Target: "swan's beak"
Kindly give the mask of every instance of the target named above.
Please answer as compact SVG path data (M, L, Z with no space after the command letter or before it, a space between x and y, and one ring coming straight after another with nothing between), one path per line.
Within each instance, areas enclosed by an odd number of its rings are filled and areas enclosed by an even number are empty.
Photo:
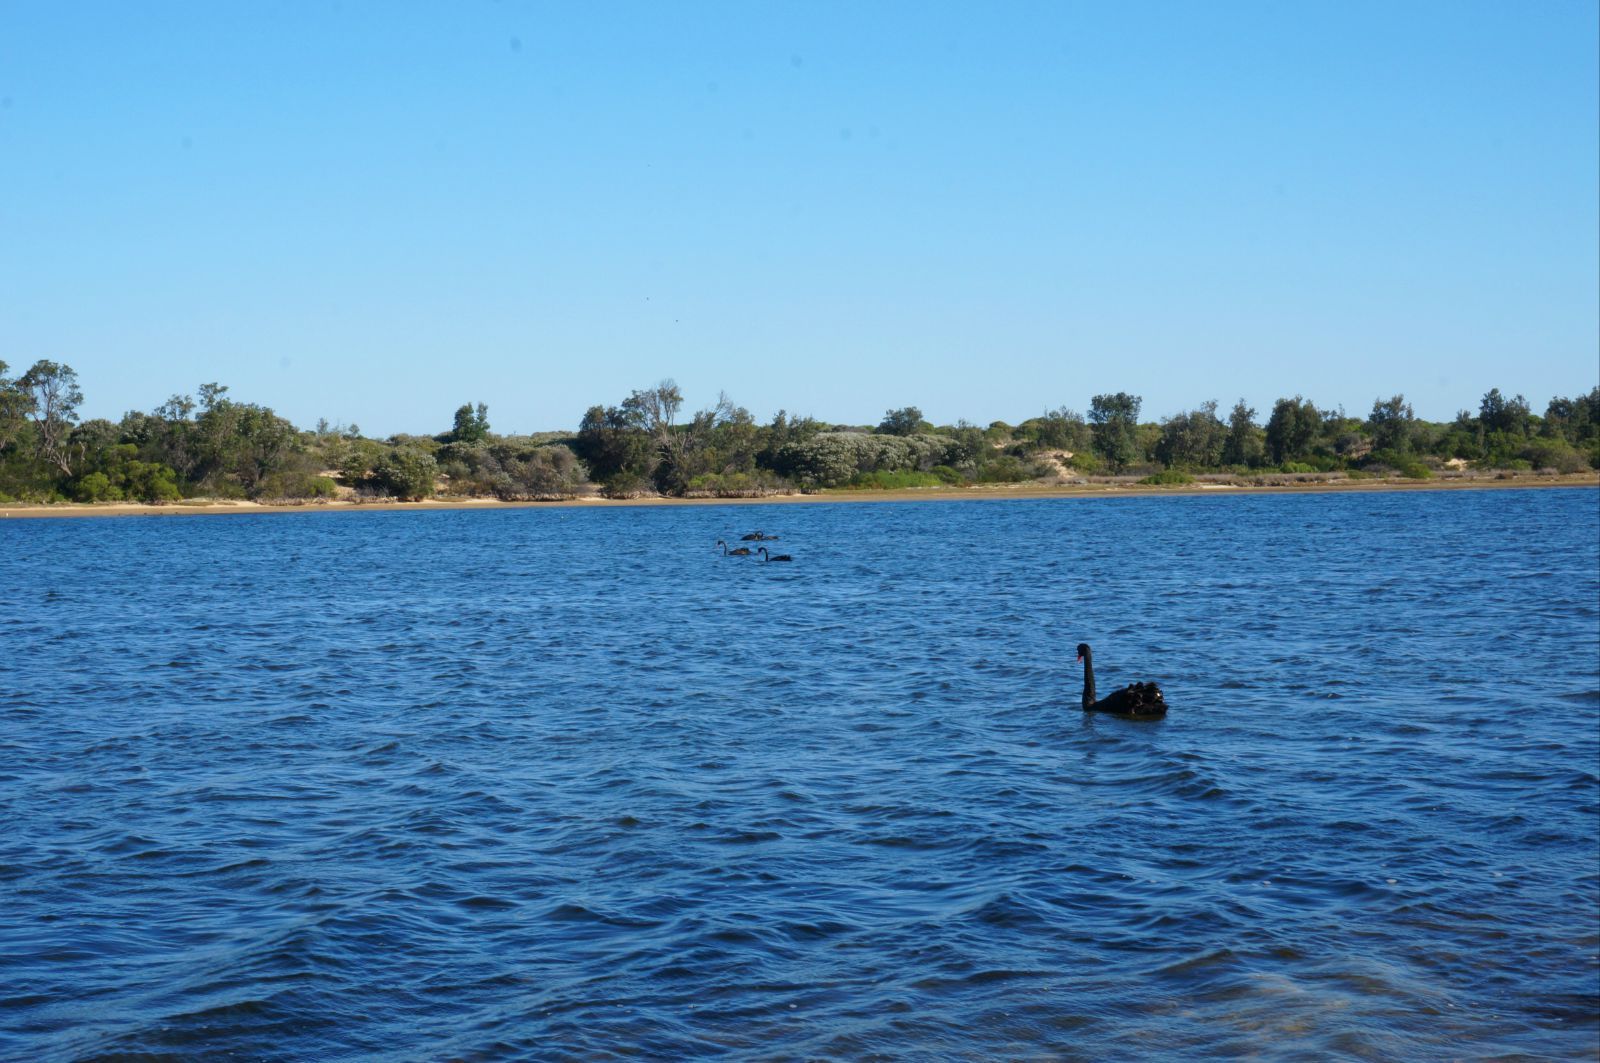
M1083 659L1082 654L1078 654L1075 659L1075 663L1081 663Z

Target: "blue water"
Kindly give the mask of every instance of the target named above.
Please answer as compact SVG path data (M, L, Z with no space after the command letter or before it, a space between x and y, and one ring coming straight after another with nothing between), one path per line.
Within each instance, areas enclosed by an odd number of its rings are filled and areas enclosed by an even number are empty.
M1128 1059L1255 1056L1277 1059L1593 1058L1600 1049L1600 493L1586 489L1353 495L474 511L0 521L0 1059L356 1060L686 1058ZM1136 678L1161 681L1173 711L1161 722L1083 715L1072 646L1093 642L1101 692ZM796 558L787 566L719 556L710 544L761 526Z

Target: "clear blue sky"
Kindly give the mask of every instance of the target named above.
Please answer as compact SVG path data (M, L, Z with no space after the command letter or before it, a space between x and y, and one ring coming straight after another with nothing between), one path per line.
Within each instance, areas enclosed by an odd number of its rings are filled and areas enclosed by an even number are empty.
M487 401L497 431L575 427L585 408L674 376L695 408L726 392L764 421L780 407L838 422L876 423L886 408L917 404L931 420L1014 421L1116 389L1142 394L1146 419L1242 395L1263 411L1286 393L1365 414L1376 395L1404 391L1422 416L1444 420L1493 385L1543 403L1600 381L1600 21L1592 0L1408 3L820 3L212 2L0 0L0 357L16 369L48 357L78 369L89 415L116 417L214 379L306 426L325 416L377 433L443 430L461 401Z

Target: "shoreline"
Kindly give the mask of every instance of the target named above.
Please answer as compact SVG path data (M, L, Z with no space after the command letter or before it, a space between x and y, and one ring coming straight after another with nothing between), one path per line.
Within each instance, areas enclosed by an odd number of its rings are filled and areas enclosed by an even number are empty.
M1103 484L1061 485L1033 484L887 490L832 490L818 493L739 498L666 498L606 499L594 496L552 501L505 502L494 499L429 499L418 502L373 501L324 501L300 503L271 503L224 501L195 504L90 503L0 504L0 519L279 514L342 512L420 512L483 509L566 508L904 502L991 501L1011 499L1084 499L1273 494L1374 493L1425 491L1575 488L1600 488L1600 475L1577 474L1500 480L1471 479L1415 481L1386 480L1270 485L1193 484L1168 486Z

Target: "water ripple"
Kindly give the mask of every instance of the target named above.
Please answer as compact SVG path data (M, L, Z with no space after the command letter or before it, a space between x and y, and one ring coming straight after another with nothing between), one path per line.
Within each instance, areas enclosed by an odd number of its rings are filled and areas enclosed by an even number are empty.
M730 506L0 523L10 600L0 664L0 1059L91 1059L912 1058L1593 1058L1599 1050L1600 516L1592 490L1364 496L1025 501L978 505L809 505L770 510L797 562L779 572L714 551L752 512ZM1159 678L1174 708L1166 721L1129 722L1079 713L1072 646L1093 640L1106 680Z

